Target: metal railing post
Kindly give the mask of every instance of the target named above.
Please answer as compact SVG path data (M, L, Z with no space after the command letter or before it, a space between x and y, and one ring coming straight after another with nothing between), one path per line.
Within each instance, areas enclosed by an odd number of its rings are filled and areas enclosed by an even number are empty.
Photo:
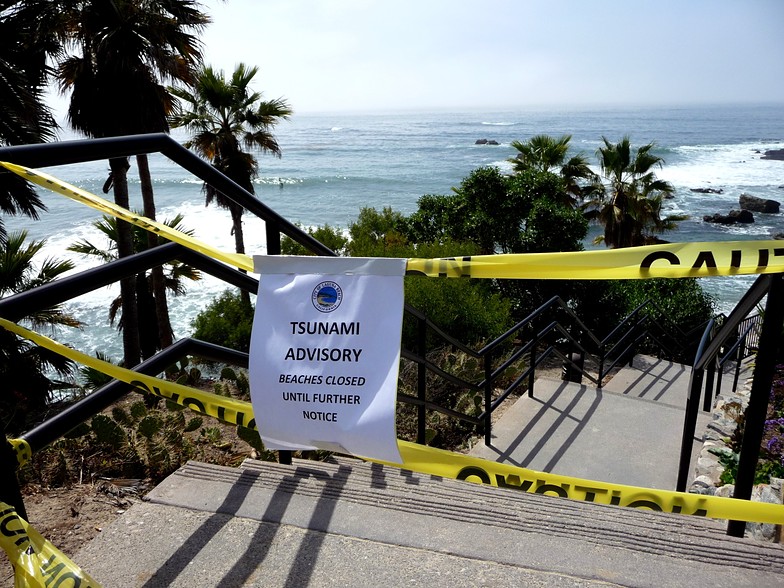
M427 323L425 318L417 317L417 345L422 361L418 363L417 384L417 398L422 402L417 407L417 444L426 444L426 408L425 404L426 396L426 381L427 377L426 354Z
M18 463L15 450L11 444L5 437L0 442L0 500L14 507L18 515L27 521L27 515L17 477Z
M704 377L704 369L701 365L705 351L712 341L713 335L714 320L712 318L704 331L696 353L694 362L689 381L689 387L687 395L680 453L678 475L676 485L676 491L685 491L689 475L690 464L699 406L700 395Z
M750 500L761 443L764 431L764 426L782 332L784 325L784 274L775 274L772 278L768 292L766 306L760 335L755 367L748 407L745 412L745 426L733 497L739 499ZM727 535L743 538L746 526L745 521L736 521L732 520L728 522Z
M732 389L734 393L737 389L741 368L742 361L747 357L746 352L747 338L747 334L744 334L743 338L740 344L736 350L735 359L735 366Z
M486 446L491 446L492 411L492 390L493 386L492 379L492 351L489 351L484 357L484 375L485 379L484 386L484 437Z
M702 410L706 412L710 411L713 401L713 390L716 373L716 365L717 361L715 359L709 362L706 372L705 385L705 393L703 397L703 403Z
M714 401L720 396L722 388L723 380L724 370L723 366L720 366L716 380L715 392L713 395Z
M266 245L266 250L268 255L281 255L281 234L276 223L269 221L265 221Z
M536 340L531 347L530 356L530 371L528 385L528 396L533 399L535 378L536 354L537 351L536 346Z
M676 491L684 492L688 481L694 435L696 430L696 425L699 408L699 402L703 381L704 374L703 370L692 370L690 377L689 388L687 396L679 464L678 476L676 484Z
M605 351L605 346L603 342L599 348L598 375L598 379L597 388L601 389L603 386L604 371Z

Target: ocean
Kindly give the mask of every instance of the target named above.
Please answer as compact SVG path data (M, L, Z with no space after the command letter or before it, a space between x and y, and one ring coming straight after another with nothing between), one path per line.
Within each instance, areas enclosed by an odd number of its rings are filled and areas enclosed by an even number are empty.
M389 207L406 214L416 210L418 198L425 194L449 194L471 170L490 164L509 171L508 159L516 153L509 143L516 140L524 141L537 134L571 135L572 152L585 154L593 164L603 136L615 143L627 134L635 147L655 141L655 153L665 160L657 175L675 185L675 197L666 203L666 212L689 215L676 231L662 235L669 241L709 241L765 239L784 231L784 214L757 215L755 224L726 226L702 222L703 215L737 209L741 193L784 202L784 161L760 159L766 149L784 149L784 105L763 105L566 109L562 110L528 109L501 111L333 114L295 114L274 131L284 155L279 159L269 155L259 155L261 172L256 184L256 195L285 218L306 226L328 224L344 228L357 217L360 207ZM200 181L158 154L150 157L159 221L182 212L185 225L199 238L228 251L234 250L229 214L213 205L206 207ZM48 209L38 221L17 217L4 217L7 230L27 229L31 238L46 239L45 255L73 259L79 272L97 262L65 251L70 244L85 239L102 248L108 246L91 223L101 217L89 208L50 192L40 191ZM121 356L121 340L116 330L108 324L107 303L118 294L119 286L111 286L70 301L65 306L85 324L82 330L61 330L54 338L91 354L100 349L116 360ZM188 284L188 294L169 300L176 337L188 336L192 319L226 286L208 276L199 283ZM106 160L46 169L48 173L100 195L109 168ZM755 277L704 278L703 287L716 298L718 311L729 312ZM263 222L245 215L246 246L249 253L265 252ZM142 204L133 160L129 174L132 207L141 210ZM590 242L600 229L593 227L585 247L595 247ZM722 193L696 193L694 188L711 188ZM494 141L499 145L475 144L479 139ZM172 136L181 141L186 137L175 130ZM64 130L62 140L76 138Z

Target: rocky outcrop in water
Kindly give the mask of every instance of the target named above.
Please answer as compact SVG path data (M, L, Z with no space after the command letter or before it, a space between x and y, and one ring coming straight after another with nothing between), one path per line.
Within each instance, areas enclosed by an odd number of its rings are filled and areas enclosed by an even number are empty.
M762 155L761 159L774 160L779 160L784 161L784 149L780 149L776 150L768 150Z
M739 199L739 203L741 210L746 210L756 212L772 214L776 214L780 212L780 202L773 200L760 198L745 193L740 195Z
M753 213L747 210L732 210L726 215L719 213L712 215L707 215L703 217L703 222L722 224L728 225L733 224L744 224L753 223L754 221Z

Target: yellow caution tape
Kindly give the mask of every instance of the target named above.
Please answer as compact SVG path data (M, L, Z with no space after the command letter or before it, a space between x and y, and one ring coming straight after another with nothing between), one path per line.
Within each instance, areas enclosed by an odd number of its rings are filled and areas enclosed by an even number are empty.
M434 277L456 277L511 279L574 279L591 280L700 277L784 272L784 242L773 240L677 243L639 247L590 251L490 255L435 259L408 259L407 274ZM253 262L250 256L224 252L204 242L145 217L135 214L91 193L71 185L45 173L7 162L0 162L1 166L43 187L85 204L99 211L156 233L165 238L246 271L253 271Z
M0 326L38 345L85 366L91 367L115 379L129 384L141 392L147 392L224 421L249 428L256 428L251 403L233 399L143 374L115 365L61 344L45 336L25 328L0 317Z
M253 271L253 262L250 256L233 253L226 253L206 243L184 233L173 229L164 224L133 213L111 202L84 190L62 181L46 173L10 163L0 162L1 166L40 186L82 203L100 212L128 222L159 235L167 239L246 271Z
M32 457L32 450L28 442L24 439L9 439L9 440L16 454L18 465L21 466L28 462Z
M573 499L574 500L645 509L653 511L703 516L713 518L784 524L784 505L758 502L625 485L577 478L555 474L545 473L398 440L398 446L406 469L427 474L474 482L521 491Z
M777 524L784 524L784 505L779 505L616 484L545 473L398 440L398 446L404 463L389 465L423 473L535 493L565 497L575 500L718 518ZM216 417L227 422L256 429L251 404L141 374L122 368L72 349L0 317L1 326L41 346L134 386L139 390L157 395L201 413Z
M592 280L703 277L784 272L784 241L764 241L694 242L575 252L565 252L471 256L446 259L408 259L407 274L435 277L456 277L514 279L569 279Z
M42 588L49 587L100 588L99 584L46 539L26 521L18 515L12 506L0 501L0 545L7 554L14 567L15 577L15 588Z

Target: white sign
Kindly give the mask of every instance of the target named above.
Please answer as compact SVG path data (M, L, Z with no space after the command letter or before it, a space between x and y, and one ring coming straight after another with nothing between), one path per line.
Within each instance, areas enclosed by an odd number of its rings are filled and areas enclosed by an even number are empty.
M260 278L250 349L250 374L251 396L256 422L265 446L270 449L296 450L321 449L400 463L395 424L396 397L402 326L404 259L276 256L254 256L254 267Z

